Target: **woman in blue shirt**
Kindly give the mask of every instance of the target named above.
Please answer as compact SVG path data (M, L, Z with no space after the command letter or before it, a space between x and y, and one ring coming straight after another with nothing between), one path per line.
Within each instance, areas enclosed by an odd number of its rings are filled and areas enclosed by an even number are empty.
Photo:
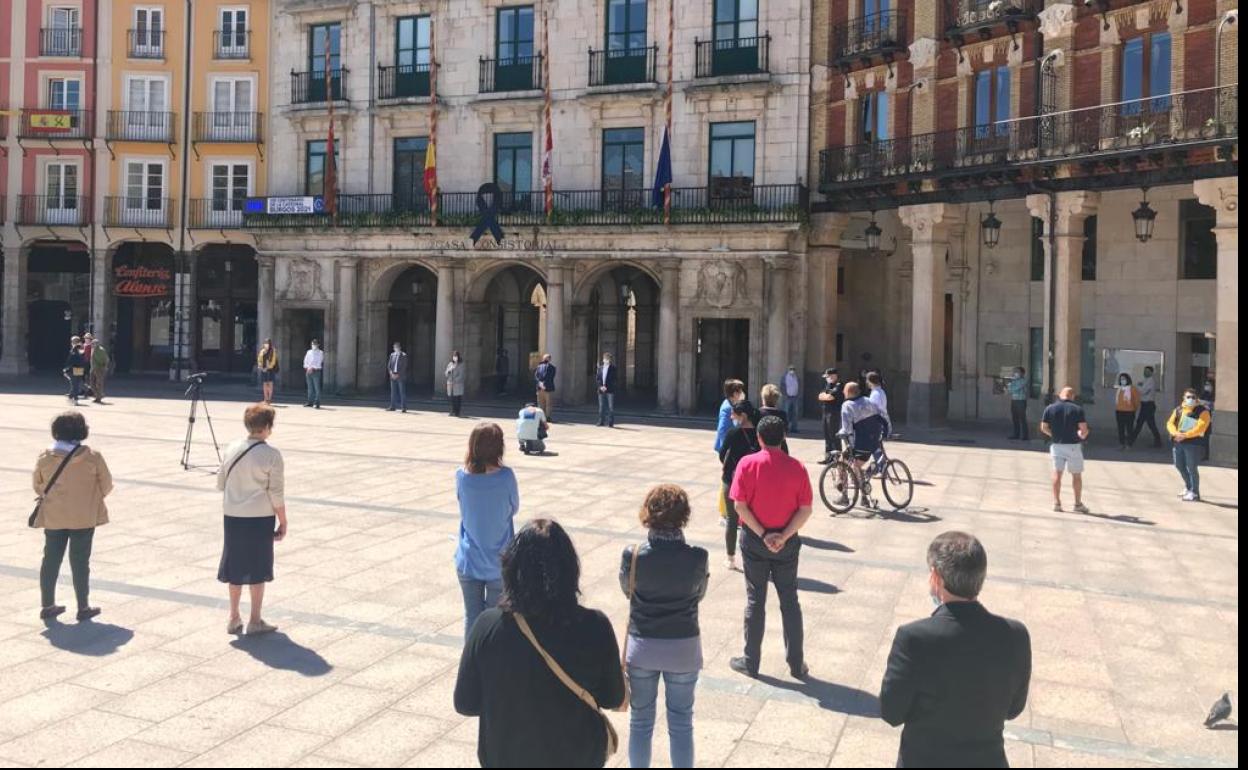
M513 471L502 465L504 446L503 432L497 424L491 422L478 425L471 433L464 466L456 471L456 488L461 517L458 543L454 558L465 605L465 639L479 615L485 610L497 605L503 589L500 561L501 553L514 537L513 519L519 508L518 484Z
M725 398L719 408L716 434L714 446L715 452L719 453L722 447L724 439L728 432L733 427L732 418L732 406L745 398L745 384L739 379L726 379L723 388Z

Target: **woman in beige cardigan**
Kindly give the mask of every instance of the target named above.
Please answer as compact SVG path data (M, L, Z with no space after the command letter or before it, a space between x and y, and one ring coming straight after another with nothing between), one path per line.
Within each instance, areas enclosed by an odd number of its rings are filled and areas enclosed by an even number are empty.
M64 613L66 608L55 603L55 591L61 565L68 547L74 588L78 604L77 621L86 621L100 614L100 609L89 605L89 564L95 528L109 522L104 499L113 489L111 475L102 455L81 443L88 437L88 427L82 413L70 411L55 417L51 427L54 444L37 459L31 483L40 500L33 525L44 530L45 544L40 576L42 607L39 617L49 621ZM49 491L49 484L64 461L64 468Z

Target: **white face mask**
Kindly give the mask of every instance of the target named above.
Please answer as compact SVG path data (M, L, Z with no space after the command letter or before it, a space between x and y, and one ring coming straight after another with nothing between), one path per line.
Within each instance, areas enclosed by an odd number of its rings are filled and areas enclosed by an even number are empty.
M1197 403L1197 398L1189 396L1184 398L1184 405L1190 407L1194 407Z

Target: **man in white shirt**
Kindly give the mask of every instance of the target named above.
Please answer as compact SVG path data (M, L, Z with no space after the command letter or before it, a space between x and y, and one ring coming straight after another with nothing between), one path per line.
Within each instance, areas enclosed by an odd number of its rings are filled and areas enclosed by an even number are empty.
M799 432L798 427L800 396L800 380L794 365L790 365L782 379L782 390L784 397L784 407L788 424L788 431L795 434Z
M324 352L321 348L318 340L312 339L308 350L305 354L303 364L307 389L307 400L304 406L320 409L321 393L323 382Z
M888 401L886 393L883 387L881 375L877 372L872 372L867 375L867 380L870 390L869 399L877 408L880 414L884 419L886 424L885 433L885 437L891 434L891 418L888 411Z
M516 433L521 452L525 454L544 452L545 448L544 440L548 431L548 425L544 411L534 403L529 403L519 412L516 425Z

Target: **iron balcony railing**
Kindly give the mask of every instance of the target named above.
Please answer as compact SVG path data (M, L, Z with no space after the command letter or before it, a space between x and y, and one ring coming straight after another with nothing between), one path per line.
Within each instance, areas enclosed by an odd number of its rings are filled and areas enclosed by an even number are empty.
M833 64L844 64L856 59L869 59L874 56L893 54L907 49L907 17L903 10L888 10L867 15L836 26L833 30Z
M110 196L105 198L104 225L108 227L125 227L163 229L171 229L175 220L174 215L174 203L172 199L140 194L131 196Z
M94 134L93 129L92 112L87 110L50 108L26 108L21 111L20 123L17 135L22 138L34 138L50 140L64 139L79 140L92 138Z
M1003 23L1012 29L1017 28L1018 23L1037 19L1039 13L1044 7L1044 0L946 0L946 35L959 36L975 30L986 30Z
M128 49L128 57L134 59L165 59L165 31L161 29L147 28L129 29L127 33Z
M808 201L804 185L738 185L731 188L710 186L672 189L671 224L789 223L803 221ZM428 199L420 189L404 193L378 194L338 194L336 214L273 215L250 213L242 214L245 228L374 228L428 226L433 225ZM653 206L649 189L554 191L550 226L618 226L663 225L664 208ZM471 229L483 220L482 203L493 206L497 221L502 227L547 225L543 191L501 193L497 201L479 201L477 192L439 192L437 226Z
M929 134L823 150L820 155L820 189L827 193L838 188L909 177L921 177L995 168L1043 165L1132 154L1148 149L1221 143L1238 138L1238 84L1216 88L1207 88Z
M219 60L247 60L250 56L250 49L251 31L215 30L213 34L213 58Z
M260 143L262 139L263 113L255 112L239 112L219 111L217 112L198 112L193 115L192 141L199 142L242 143Z
M91 223L91 200L88 196L68 195L19 195L16 221L16 225L69 226L82 226Z
M430 97L430 76L431 66L427 64L384 66L378 66L378 99L388 99L422 97Z
M245 199L221 195L205 199L189 199L187 211L187 225L189 229L240 229L244 222L243 208Z
M479 59L479 93L496 93L535 90L543 87L542 53L527 56L521 56L505 59Z
M130 141L174 143L176 134L176 114L171 112L139 111L109 111L107 116L106 139L113 141Z
M644 48L589 50L589 86L652 83L656 82L657 45Z
M770 36L768 32L761 37L735 38L703 41L695 39L695 75L700 78L709 77L765 73L769 72L769 58Z
M40 56L77 57L82 55L82 46L83 36L81 27L55 27L41 29L40 44Z
M335 101L344 100L346 89L346 78L349 72L347 68L331 69L327 79L325 70L316 70L305 72L291 72L291 104L314 104L327 101L327 90Z

